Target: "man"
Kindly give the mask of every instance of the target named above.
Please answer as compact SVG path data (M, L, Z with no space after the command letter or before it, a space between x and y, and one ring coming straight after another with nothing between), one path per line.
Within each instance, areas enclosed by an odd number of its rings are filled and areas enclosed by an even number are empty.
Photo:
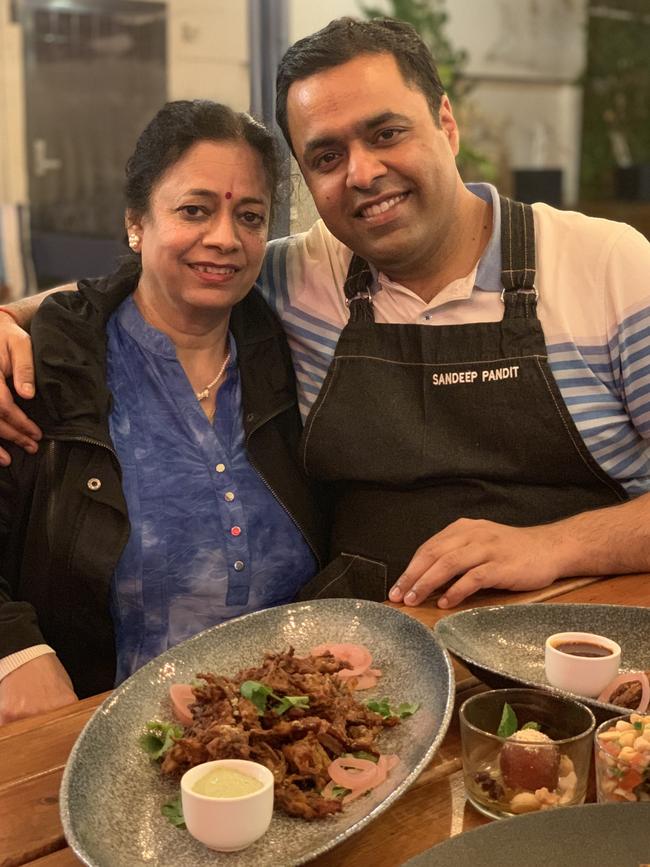
M322 219L308 233L271 243L259 287L281 314L291 343L306 421L301 452L307 473L332 484L335 497L332 564L306 592L312 595L361 595L389 599L414 606L442 587L438 606L452 607L483 586L527 590L545 586L561 576L650 571L649 363L642 348L650 321L650 245L630 227L536 205L533 209L503 200L489 185L464 186L456 169L459 131L429 52L411 27L398 21L340 19L291 47L281 62L278 77L277 118L299 164ZM30 369L17 339L8 351ZM5 315L0 323L8 334L18 332Z

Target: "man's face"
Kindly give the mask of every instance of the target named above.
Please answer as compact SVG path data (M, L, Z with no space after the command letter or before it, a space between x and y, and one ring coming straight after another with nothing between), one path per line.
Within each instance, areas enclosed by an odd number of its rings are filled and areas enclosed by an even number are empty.
M449 245L449 231L456 215L458 191L464 189L454 162L458 149L458 132L448 100L443 98L437 126L423 92L406 83L392 54L364 54L346 63L293 83L289 89L287 104L289 130L295 154L319 212L330 231L346 245L395 280L407 283L409 279L421 279L435 268L440 248Z

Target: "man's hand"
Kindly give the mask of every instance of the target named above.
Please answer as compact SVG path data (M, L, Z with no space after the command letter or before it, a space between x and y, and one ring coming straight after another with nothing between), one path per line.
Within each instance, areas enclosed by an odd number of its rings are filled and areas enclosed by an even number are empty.
M0 725L56 709L72 703L78 700L67 672L54 653L47 653L28 662L4 677L0 684Z
M8 314L0 312L0 437L15 443L30 453L36 452L42 434L40 430L15 404L11 392L6 383L6 378L13 376L15 390L22 398L30 399L35 395L34 371L30 337ZM0 465L7 466L10 462L10 455L0 447Z
M390 602L403 602L409 606L418 605L438 588L457 578L438 601L438 606L442 608L453 607L481 588L496 588L522 591L543 588L562 576L561 568L554 563L553 552L555 546L550 538L558 525L546 525L522 528L507 526L484 520L461 519L454 522L420 546L404 572L389 593Z

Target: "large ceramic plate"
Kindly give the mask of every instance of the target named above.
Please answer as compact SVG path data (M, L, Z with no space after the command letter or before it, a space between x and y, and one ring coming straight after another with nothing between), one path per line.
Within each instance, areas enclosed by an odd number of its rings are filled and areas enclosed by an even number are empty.
M406 867L448 867L454 865L478 867L552 867L556 865L570 865L574 867L640 867L650 863L650 804L591 804L545 811L491 823L463 834L437 846L408 861Z
M133 675L105 701L85 727L73 749L63 777L60 799L63 827L70 846L84 863L93 867L195 867L226 864L230 867L301 864L341 842L372 820L404 792L431 759L446 732L453 708L454 686L451 661L430 630L399 611L377 603L345 599L324 599L256 612L208 630L158 657ZM368 698L387 695L394 701L420 702L421 706L415 715L381 736L382 750L399 754L401 761L382 786L351 804L342 815L311 823L275 812L268 834L243 852L223 855L207 850L186 832L175 828L160 814L160 807L178 788L162 782L157 766L150 762L137 744L146 720L171 716L166 693L169 683L190 681L199 670L230 674L260 661L264 650L283 651L291 644L299 654L324 641L363 643L372 651L373 661L384 673L376 689L365 691Z
M581 604L516 604L514 605L471 609L448 616L437 623L434 632L443 644L483 681L496 687L517 684L548 689L566 695L570 694L549 686L544 670L544 647L547 636L558 632L573 631L589 632L607 636L621 645L621 671L650 670L650 608L613 605ZM591 706L599 719L625 713L623 708L579 696L581 702Z

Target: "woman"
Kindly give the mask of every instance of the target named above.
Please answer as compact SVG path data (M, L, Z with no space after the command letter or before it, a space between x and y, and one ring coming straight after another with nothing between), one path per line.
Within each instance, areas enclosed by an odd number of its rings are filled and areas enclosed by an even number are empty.
M81 281L76 292L57 293L45 302L31 329L37 357L37 421L45 435L36 455L11 447L13 464L0 470L0 722L36 713L112 687L166 648L211 625L252 610L289 602L319 567L320 519L293 455L301 429L290 357L280 325L252 286L262 263L277 175L273 137L254 119L214 103L181 101L167 104L142 133L126 169L126 230L133 258L109 278Z

